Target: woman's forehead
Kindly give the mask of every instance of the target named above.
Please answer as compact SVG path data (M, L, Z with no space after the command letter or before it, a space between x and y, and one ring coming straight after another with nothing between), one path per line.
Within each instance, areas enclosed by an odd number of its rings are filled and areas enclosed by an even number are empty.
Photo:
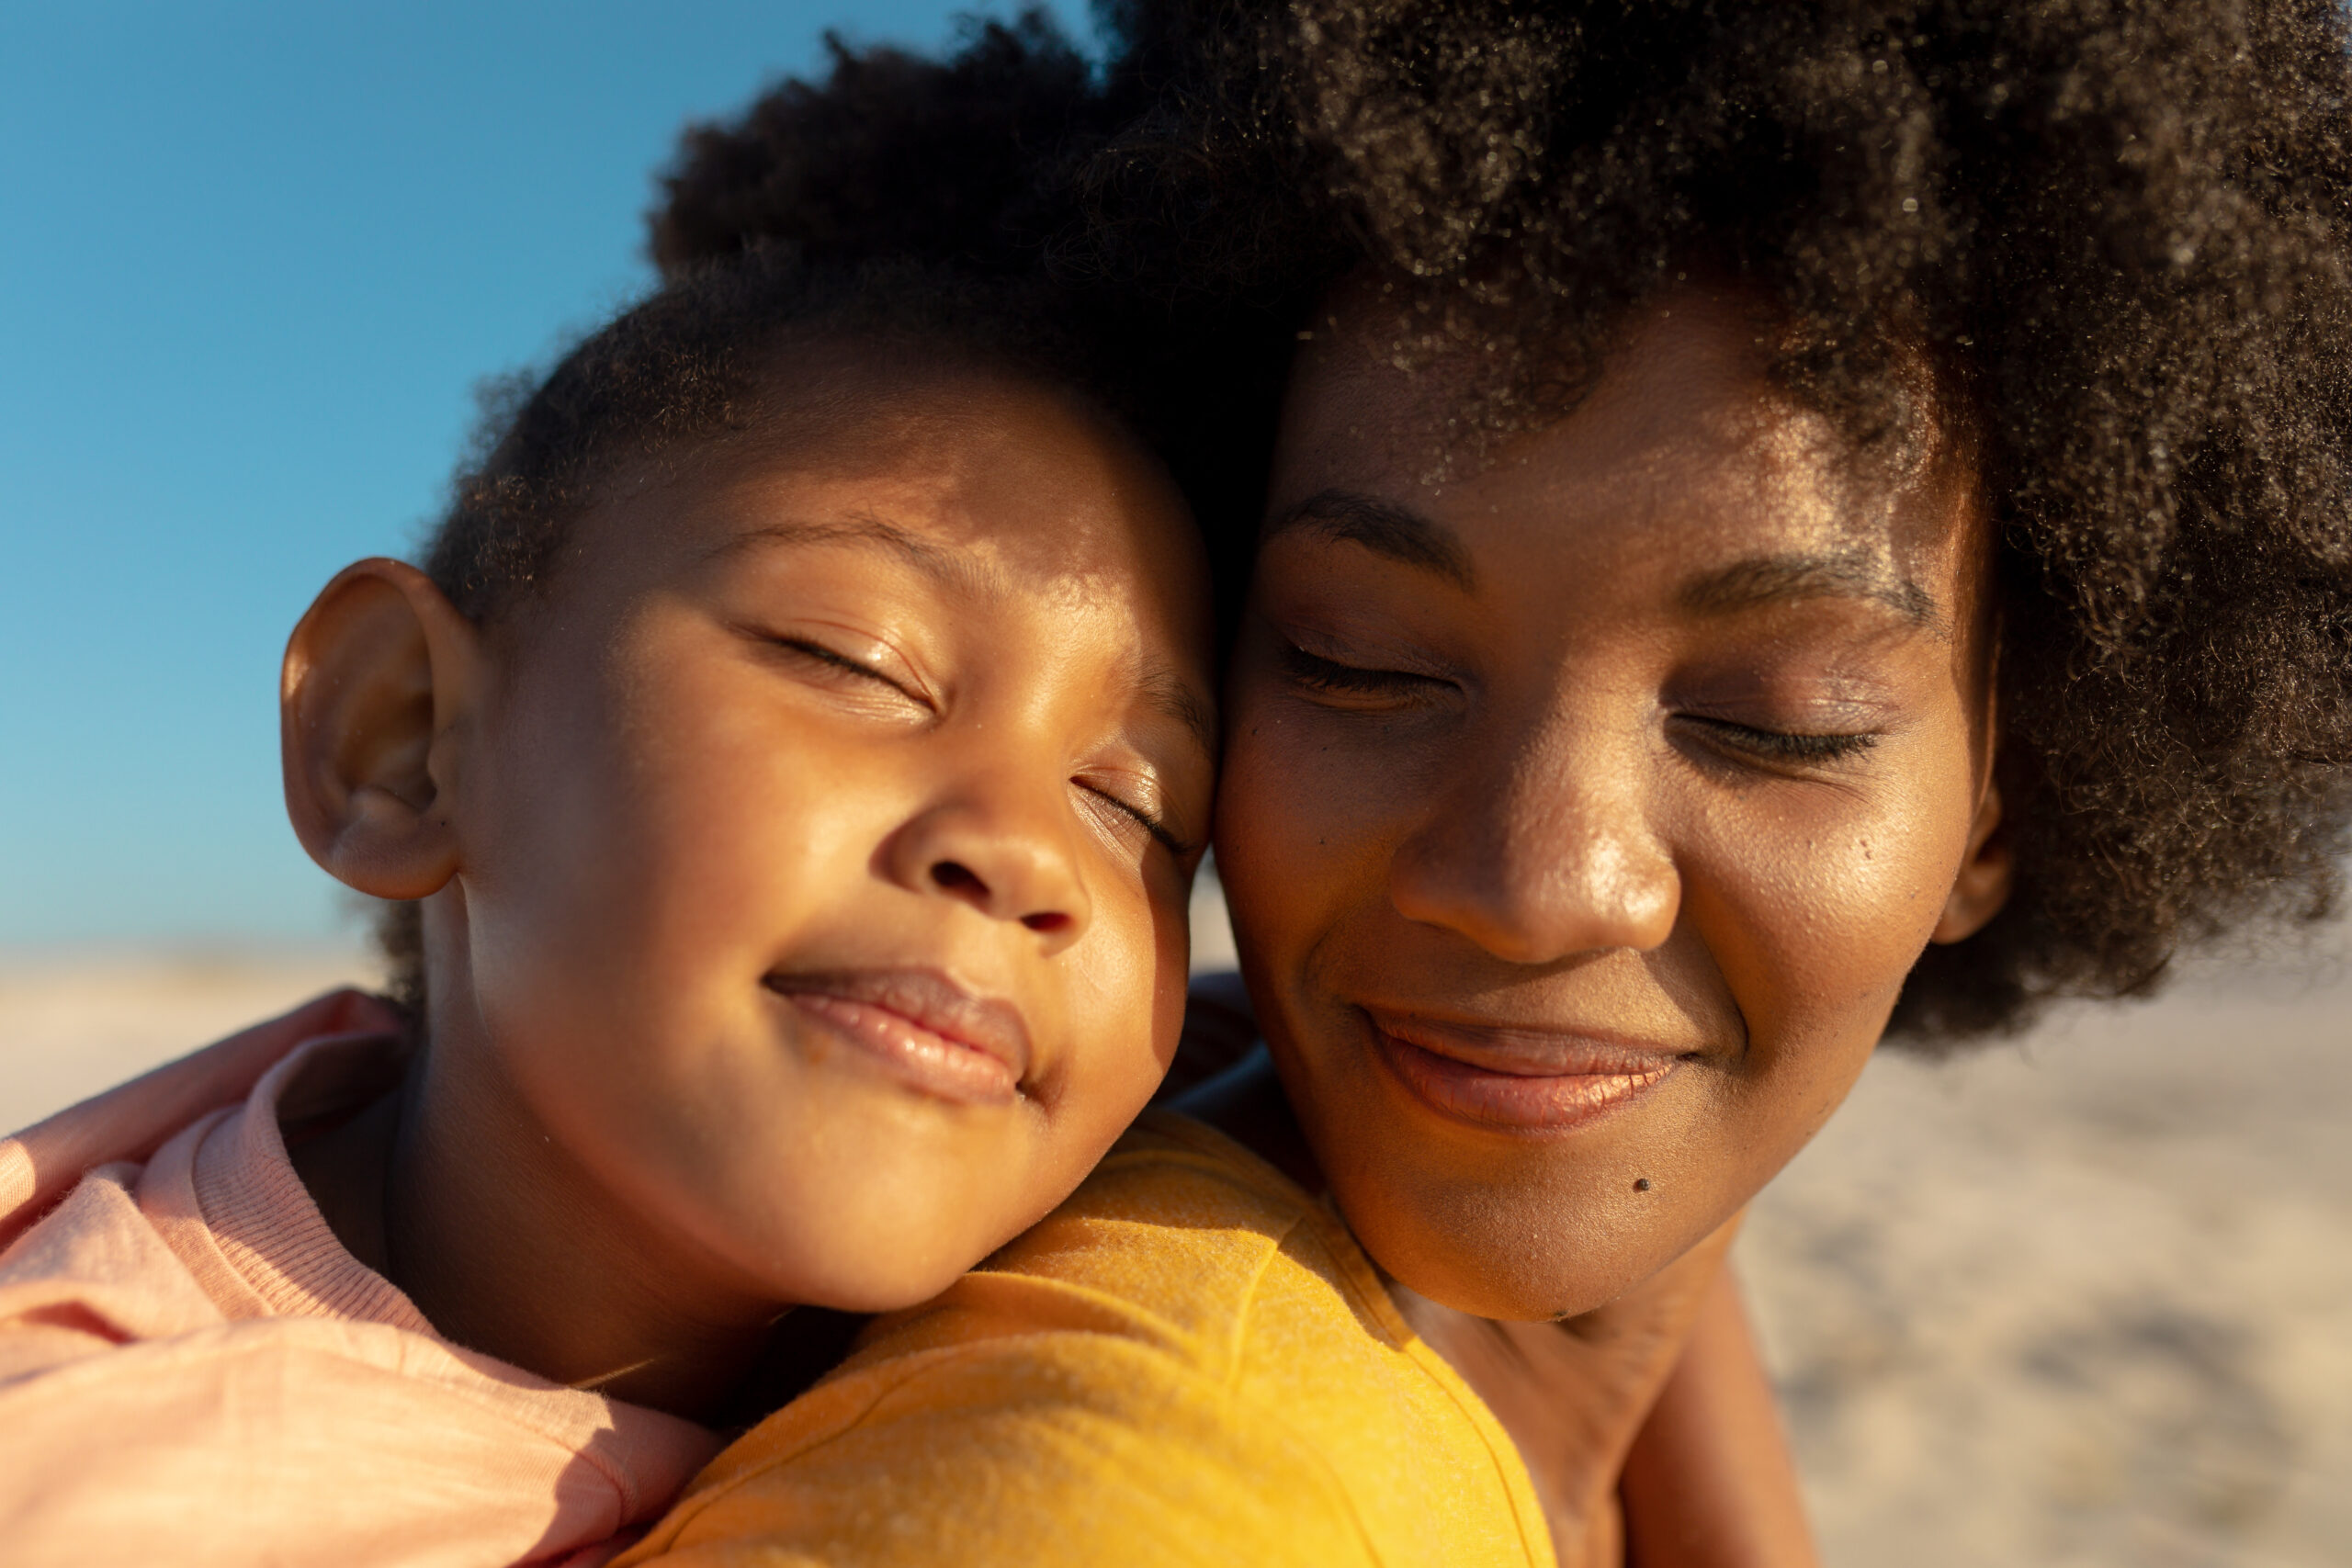
M1330 491L1381 502L1446 520L1469 538L1533 524L1588 558L1599 535L1616 534L1626 546L1732 560L1798 555L1822 559L1875 558L1902 577L1962 575L1983 532L1973 459L1926 396L1908 438L1864 446L1773 380L1762 311L1737 294L1690 288L1665 294L1628 320L1603 370L1567 413L1530 428L1499 434L1481 422L1491 361L1469 348L1417 361L1395 349L1407 309L1361 291L1338 297L1299 357L1285 411L1269 522Z

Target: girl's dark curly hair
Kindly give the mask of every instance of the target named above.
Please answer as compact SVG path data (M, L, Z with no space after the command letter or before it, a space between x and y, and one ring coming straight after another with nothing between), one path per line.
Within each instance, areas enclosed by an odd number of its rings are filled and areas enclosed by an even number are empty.
M1040 263L1047 241L1076 223L1079 184L1064 176L1069 159L1099 145L1129 117L1040 12L1011 24L975 25L956 61L942 64L886 49L855 55L829 39L835 65L824 89L786 82L741 128L691 128L652 225L651 252L664 286L579 344L544 378L513 378L492 396L447 508L425 545L424 570L464 615L488 625L542 591L560 568L575 522L616 475L738 438L761 423L790 346L810 344L983 366L1079 393L1163 454L1196 506L1255 505L1283 367L1267 355L1253 388L1234 378L1212 399L1170 374L1204 361L1175 349L1227 306L1137 308L1125 292ZM387 993L419 1024L427 993L420 905L400 902L383 910L376 934L390 967ZM1253 442L1229 446L1219 438L1232 427L1250 429Z
M1041 229L1051 227L1058 164L1087 137L1113 130L1118 111L1092 88L1087 62L1040 11L975 27L954 59L939 62L888 47L854 52L831 33L823 40L831 65L822 85L789 78L759 100L739 123L690 126L662 182L664 200L649 217L650 258L669 276L763 242L784 241L839 263L881 257L948 259L985 270L1031 269Z
M2000 773L2018 870L2010 904L1982 933L1924 956L1898 1004L1894 1028L1928 1046L2019 1027L2052 997L2146 994L2183 948L2267 921L2318 920L2335 908L2352 790L2352 90L2344 16L2331 0L1623 0L1543 4L1486 0L1114 0L1102 14L1119 47L1062 146L1039 148L1036 188L1068 186L1083 216L1022 238L1109 297L1202 314L1176 384L1209 388L1222 362L1246 385L1279 358L1264 321L1303 310L1340 276L1372 268L1429 305L1427 338L1474 342L1498 368L1481 412L1496 429L1554 416L1581 390L1558 365L1598 366L1627 310L1692 267L1736 276L1779 306L1778 377L1871 449L1908 430L1920 352L1943 372L1945 416L1972 427L2001 554ZM765 159L820 186L824 89L804 88L781 120L749 121L750 164L721 169L713 140L691 145L673 189L700 203ZM954 62L902 76L890 122L963 68ZM1040 81L1065 63L1046 48L994 62L1007 81ZM738 238L794 221L750 198L729 210ZM1233 451L1255 451L1257 407L1221 407Z
M1029 9L1009 23L970 20L962 47L940 60L886 46L856 51L828 36L829 66L821 80L785 80L734 119L689 127L662 179L662 201L648 215L650 256L672 277L764 244L833 262L888 257L942 263L987 277L1049 278L1063 324L1091 345L1102 380L1120 382L1130 419L1165 460L1202 521L1216 563L1221 621L1229 626L1246 581L1298 305L1292 256L1251 254L1252 229L1222 233L1159 201L1159 175L1122 153L1116 160L1142 175L1115 205L1102 198L1100 160L1157 125L1174 132L1139 50L1106 73L1094 70L1043 10ZM1159 256L1175 231L1198 276L1136 268L1131 256Z
M461 615L480 626L503 623L561 576L579 520L612 485L756 436L785 415L779 396L807 356L851 353L899 363L973 367L1072 392L1126 423L1126 371L1102 363L1095 344L1068 329L1058 293L1037 274L992 277L910 256L810 255L795 248L767 244L688 271L579 344L537 385L522 382L486 413L476 457L458 475L450 505L427 542L423 570ZM385 908L376 933L390 966L387 995L420 1029L427 994L421 906L406 901Z

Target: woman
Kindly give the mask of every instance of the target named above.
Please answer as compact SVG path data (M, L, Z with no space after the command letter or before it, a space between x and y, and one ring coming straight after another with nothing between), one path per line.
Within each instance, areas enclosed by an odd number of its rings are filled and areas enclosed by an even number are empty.
M1232 672L1216 848L1268 1055L1187 1104L1232 1141L1167 1123L1146 1128L1054 1219L926 1311L885 1325L835 1379L737 1445L648 1545L686 1556L1080 1561L1159 1540L1168 1560L1544 1561L1536 1507L1566 1560L1605 1561L1615 1470L1711 1285L1736 1212L1830 1114L1886 1030L1939 1046L2018 1026L2052 996L2144 994L2186 944L2331 907L2352 755L2352 157L2343 18L2328 5L2009 11L1964 5L1384 7L1135 7L1102 104L1134 117L1076 159L1091 227L1049 237L1121 296L1197 311L1227 366L1250 363L1252 321L1295 344ZM1485 1404L1449 1418L1413 1335L1441 1344ZM1369 1438L1371 1387L1429 1434L1408 1461ZM1498 1419L1527 1472L1477 1456ZM1318 1371L1272 1371L1281 1328Z

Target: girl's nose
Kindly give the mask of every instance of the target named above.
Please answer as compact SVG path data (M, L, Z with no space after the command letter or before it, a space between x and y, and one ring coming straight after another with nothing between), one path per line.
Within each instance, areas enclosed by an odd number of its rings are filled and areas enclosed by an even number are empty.
M1000 780L956 792L926 808L902 827L885 848L885 862L890 878L908 890L961 901L992 919L1016 922L1041 937L1049 954L1067 949L1082 935L1091 919L1091 901L1081 874L1067 807L1057 811L1043 800L1025 800L1018 788Z
M1399 845L1390 862L1391 905L1408 919L1453 931L1508 963L1538 964L1611 949L1649 950L1664 942L1676 924L1681 891L1675 860L1655 830L1648 807L1645 763L1638 741L1607 742L1566 733L1564 725L1544 735L1516 737L1487 745L1455 773L1456 785Z

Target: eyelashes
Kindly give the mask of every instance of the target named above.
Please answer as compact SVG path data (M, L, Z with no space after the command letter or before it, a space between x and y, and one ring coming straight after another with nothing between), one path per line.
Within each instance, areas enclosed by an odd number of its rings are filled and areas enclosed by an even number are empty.
M934 706L926 696L867 664L842 654L822 643L807 638L776 637L764 639L775 646L841 676L858 678L884 687L926 710L932 710Z
M1781 730L1707 715L1682 712L1671 716L1679 722L1700 730L1710 747L1769 767L1820 767L1856 758L1874 747L1882 737L1879 731L1820 732ZM1284 640L1278 654L1285 673L1298 686L1330 698L1353 699L1355 706L1398 708L1458 687L1453 681L1412 671L1352 665L1324 658Z
M1158 815L1098 785L1075 780L1080 788L1142 827L1151 839L1180 859L1191 852L1191 846L1177 838Z
M1715 743L1781 763L1826 763L1854 757L1874 747L1880 739L1879 732L1816 733L1773 730L1702 716L1678 715L1684 722L1702 728Z
M876 684L927 711L937 711L928 698L888 675L811 638L772 637L763 640L824 670L830 675ZM1164 818L1110 789L1080 778L1070 782L1097 800L1141 828L1149 839L1181 860L1193 849L1170 830Z
M1317 656L1285 641L1279 653L1286 672L1300 684L1329 693L1356 695L1399 696L1431 694L1434 690L1453 688L1453 682L1414 672L1349 665Z

